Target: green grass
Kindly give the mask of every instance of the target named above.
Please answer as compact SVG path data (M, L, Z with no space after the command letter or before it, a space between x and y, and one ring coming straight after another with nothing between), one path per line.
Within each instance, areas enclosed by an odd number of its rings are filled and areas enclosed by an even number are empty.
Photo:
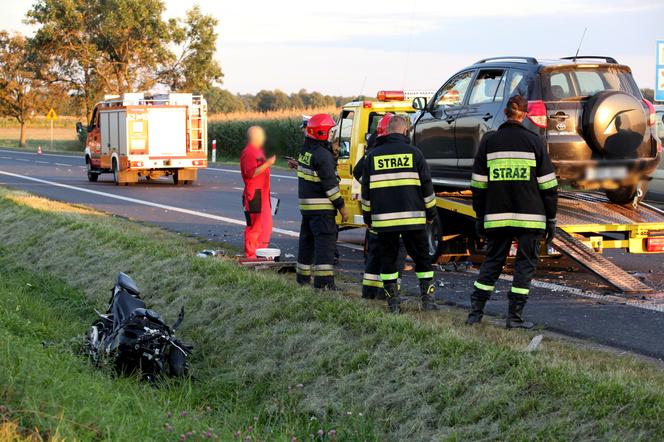
M91 211L8 191L0 191L0 380L0 400L22 426L81 440L173 440L184 431L210 428L224 440L231 440L236 431L257 440L320 440L663 440L664 374L656 367L625 357L581 349L546 338L540 351L532 354L521 352L533 334L507 331L488 325L470 329L463 326L463 312L451 310L434 315L415 312L397 317L384 314L383 305L360 301L353 295L320 294L296 286L289 278L241 269L231 261L194 258L195 252L207 246L196 240ZM93 308L104 309L115 273L128 270L144 290L148 304L173 320L181 304L188 310L180 336L196 346L193 364L195 380L154 390L132 379L118 378L92 369L72 350L94 316ZM177 428L172 434L163 430L166 421ZM42 349L42 340L54 343ZM322 428L324 437L314 436Z
M82 153L84 149L79 141L75 140L56 140L54 139L52 148L50 144L50 140L32 139L27 140L27 145L24 147L20 147L18 140L10 139L0 139L0 148L7 148L33 151L37 151L38 147L41 147L44 152L69 153Z

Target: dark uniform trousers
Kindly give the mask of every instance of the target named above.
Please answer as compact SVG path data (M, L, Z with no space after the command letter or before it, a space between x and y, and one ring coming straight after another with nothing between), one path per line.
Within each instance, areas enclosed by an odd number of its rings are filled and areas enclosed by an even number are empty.
M428 250L429 249L426 234L424 229L412 230L378 232L378 251L380 258L380 272L383 283L397 282L399 274L399 261L400 238L402 239L406 250L415 263L415 272L420 281L432 280L433 276L433 268Z
M384 299L383 284L380 274L381 272L380 244L378 234L370 228L367 232L367 246L365 262L365 269L362 282L362 297L370 299ZM407 254L402 241L400 242L397 264L398 271L400 276L404 266Z
M493 291L497 280L501 274L511 247L513 240L517 240L518 248L515 259L513 280L510 298L520 298L528 295L531 282L534 276L538 260L540 243L543 233L521 229L504 228L486 232L488 244L488 253L480 269L480 273L475 285L476 296L482 299L488 299Z
M303 215L300 230L297 266L297 282L301 284L309 284L313 275L314 287L319 288L332 288L334 284L334 256L337 232L337 228L334 215Z

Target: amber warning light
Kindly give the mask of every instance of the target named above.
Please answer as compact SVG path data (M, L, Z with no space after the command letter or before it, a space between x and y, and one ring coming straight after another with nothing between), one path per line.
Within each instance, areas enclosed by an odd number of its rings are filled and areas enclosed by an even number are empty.
M405 99L405 95L404 91L379 91L377 94L377 99L380 101L402 101Z

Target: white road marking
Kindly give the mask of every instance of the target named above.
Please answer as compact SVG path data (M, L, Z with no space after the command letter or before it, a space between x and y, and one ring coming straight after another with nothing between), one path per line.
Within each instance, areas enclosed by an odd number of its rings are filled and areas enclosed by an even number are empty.
M16 150L8 150L0 149L0 152L5 153L15 154L28 155L32 155L34 156L39 154L35 152L20 151ZM81 158L82 160L83 156L81 155L67 155L48 153L44 153L41 155L46 156L59 157L72 159L70 158Z
M235 225L246 226L246 221L211 214L193 210L162 204L144 200L98 191L41 179L0 170L0 174L29 181L82 192L133 203L196 216ZM299 232L278 228L273 228L273 232L295 238L299 238ZM354 244L340 243L338 245L354 250L362 251L363 247Z
M210 167L209 168L203 169L201 170L213 171L238 174L242 173L238 170L228 169L226 169ZM274 174L271 173L270 176L276 178L295 179L296 181L297 177L297 176L290 175L286 175Z
M35 160L35 163L44 164L51 164L51 163L44 161Z
M15 159L18 161L28 162L31 160L20 158Z
M13 157L0 156L0 159L11 160L12 158Z
M72 167L72 165L71 164L61 163L56 162L55 164L54 162L55 165L60 166ZM83 167L85 166L81 166L79 167Z

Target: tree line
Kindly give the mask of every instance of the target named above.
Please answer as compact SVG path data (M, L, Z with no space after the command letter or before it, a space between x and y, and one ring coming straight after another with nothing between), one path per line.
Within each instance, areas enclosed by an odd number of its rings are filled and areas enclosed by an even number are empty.
M161 0L36 0L27 14L25 22L36 27L35 35L30 38L0 30L0 114L16 119L21 127L21 146L26 143L25 124L31 117L59 104L80 108L79 113L89 117L96 102L105 94L119 94L130 91L162 90L202 92L223 80L222 68L215 59L217 35L215 29L218 22L213 16L204 14L198 6L191 7L182 18L163 19L166 4Z

